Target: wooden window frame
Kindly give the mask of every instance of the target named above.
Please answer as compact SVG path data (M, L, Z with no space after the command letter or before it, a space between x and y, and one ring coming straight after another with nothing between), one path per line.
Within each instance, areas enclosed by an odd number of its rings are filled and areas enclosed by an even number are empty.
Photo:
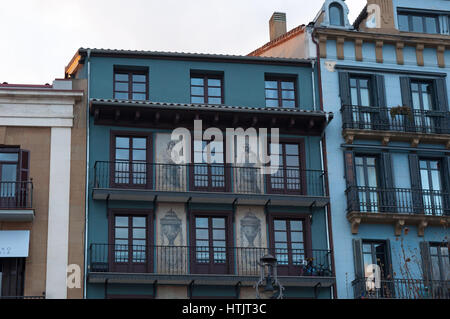
M284 76L266 75L264 80L265 104L265 108L279 108L294 109L298 108L298 86L297 88L298 82L296 76ZM278 95L278 99L272 98L268 98L265 91L270 90L275 91L275 89L269 89L265 87L266 82L270 81L277 81L277 88L276 90ZM294 91L294 99L283 99L282 95L283 91ZM293 90L289 89L282 89L282 82L292 82L294 88ZM278 101L278 107L267 106L267 101L269 100ZM283 107L283 101L294 101L294 107Z
M152 133L148 133L131 131L110 131L110 165L109 169L110 179L110 188L138 188L151 189L153 184L153 152L152 145L153 137ZM120 183L115 183L115 173L116 153L115 155L116 147L116 137L141 138L146 138L147 140L146 147L147 145L146 160L147 165L146 170L146 184ZM129 171L129 180L131 180L132 170ZM130 152L132 152L132 148L130 148ZM130 169L131 169L132 165L130 165Z
M217 105L224 104L224 78L223 74L200 73L194 72L190 74L190 96L192 104L210 104ZM208 79L215 80L220 80L221 85L220 87L220 92L221 96L209 96L208 89L211 88L219 88L218 86L208 86ZM203 84L203 95L196 95L192 94L192 88L195 87L202 87L202 86L198 85L192 85L192 78L203 79ZM221 98L221 103L217 104L209 103L209 97L214 98ZM203 103L196 103L192 101L192 97L203 97L204 101Z
M271 174L266 174L267 193L272 194L278 194L301 195L307 195L307 189L306 168L306 157L305 142L303 138L299 139L289 139L285 138L279 140L279 144L283 145L286 144L298 144L299 148L299 160L300 182L301 191L289 191L287 188L286 162L284 157L283 159L283 164L281 168L283 169L283 180L284 188L281 190L273 189L271 179L272 179ZM269 142L268 152L270 157L271 151L271 147ZM283 155L286 156L285 150Z
M397 14L398 21L400 20L400 16L406 16L408 20L408 30L400 30L400 25L398 22L398 27L399 31L404 32L420 33L427 34L443 34L441 28L439 20L439 14L425 13L421 12L409 11L399 10ZM426 20L426 18L432 18L435 20L436 26L436 33L429 33L427 29ZM422 21L423 32L418 31L414 31L413 22L413 17L420 17Z
M139 265L140 263L129 262L127 268L126 272L139 272L152 273L154 264L154 255L152 246L154 246L154 238L153 234L154 220L153 222L154 214L153 209L109 209L108 212L108 260L110 270L114 271L121 270L122 268L119 263L115 262L114 248L115 246L115 216L138 217L146 217L146 239L147 243L146 256L147 262L140 267L133 267L133 263ZM128 251L129 257L132 256L132 250Z
M145 94L145 100L149 100L149 74L148 70L141 70L129 68L115 68L113 74L113 98L117 100L116 93L124 93L128 94L128 100L133 101L143 101L141 100L133 100L133 94ZM136 82L140 84L145 84L145 92L133 92L133 75L144 75L146 80L143 82ZM128 91L120 91L116 90L116 83L128 83ZM122 81L116 81L116 74L123 74L128 76L128 82Z
M189 248L190 252L190 268L192 273L204 274L199 265L196 264L196 217L206 217L210 220L213 218L225 218L225 223L226 229L225 233L226 237L226 253L226 259L227 257L225 274L234 274L234 253L233 236L232 229L233 225L232 216L232 212L226 211L220 210L222 211L192 211L189 218L190 232L189 238L191 244ZM213 263L211 260L208 264L204 264L212 271L208 273L214 273L213 267ZM211 243L213 240L212 236L208 239Z

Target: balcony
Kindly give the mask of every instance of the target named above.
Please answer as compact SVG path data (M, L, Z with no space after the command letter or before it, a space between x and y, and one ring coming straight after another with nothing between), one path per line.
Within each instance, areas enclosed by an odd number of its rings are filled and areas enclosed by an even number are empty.
M0 221L32 221L34 217L34 210L32 207L32 200L33 186L32 181L21 182L0 181Z
M380 139L384 145L392 141L403 141L410 142L414 148L421 142L443 144L450 148L450 112L427 110L414 110L408 108L398 111L405 114L390 115L392 109L379 107L368 107L344 105L341 110L343 123L343 136L347 143L351 144L355 138L366 139Z
M119 162L97 161L94 166L95 176L93 188L93 199L123 200L136 200L153 201L156 197L160 200L168 199L172 202L186 202L189 198L191 202L208 203L235 203L253 205L264 205L269 203L273 205L308 206L324 207L329 201L325 191L326 173L321 170L304 170L297 167L289 167L281 168L268 174L264 174L266 169L249 166L233 166L226 164L165 164L138 162Z
M139 281L158 282L158 284L190 284L194 279L197 284L214 285L254 285L258 279L260 272L259 260L263 256L270 253L278 258L278 274L283 285L314 287L319 283L323 287L328 287L334 283L334 276L331 269L331 251L310 249L304 250L258 248L187 246L149 246L102 244L91 244L89 254L89 270L88 281L92 283L115 280L121 282Z
M418 226L418 232L419 236L423 236L424 230L427 226L444 226L450 224L450 194L442 191L433 191L429 190L397 188L387 189L369 187L351 186L346 190L347 202L347 218L352 225L352 233L357 234L360 223L365 223L380 224L386 223L395 225L395 233L397 236L401 235L402 227L407 224Z
M372 280L366 279L358 279L352 282L355 296L356 299L450 299L450 281L445 281L429 280L429 281L413 279L401 279L381 280L379 288L375 288L375 284Z

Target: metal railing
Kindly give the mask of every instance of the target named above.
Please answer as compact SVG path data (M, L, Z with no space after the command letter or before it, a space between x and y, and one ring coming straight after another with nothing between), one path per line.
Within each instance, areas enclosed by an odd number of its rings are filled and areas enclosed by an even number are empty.
M223 274L240 276L258 276L260 272L259 262L261 257L269 253L275 256L278 260L278 269L279 275L298 276L317 276L328 277L332 276L331 259L331 251L311 249L306 250L257 248L188 246L173 246L101 244L91 244L89 254L89 272L147 273L168 275L211 274Z
M401 114L391 115L391 109L384 107L361 106L343 105L341 109L343 124L343 129L381 130L390 131L441 134L450 134L450 112L430 110L423 110L409 109L408 114Z
M162 191L203 191L254 194L274 193L315 196L325 196L326 172L321 170L305 170L298 167L284 167L271 171L267 168L248 166L233 166L225 164L166 164L143 162L111 161L97 161L94 166L95 176L93 188L109 188L148 189Z
M0 209L10 209L21 208L23 209L28 208L32 208L32 201L33 185L31 181L24 182L20 182L0 181Z
M399 279L381 280L378 289L373 279L357 279L352 282L354 293L356 299L450 299L450 281L411 279Z
M367 212L378 212L433 215L438 216L446 216L450 215L450 194L445 192L419 189L415 189L395 188L387 189L371 187L351 186L346 191L348 211Z

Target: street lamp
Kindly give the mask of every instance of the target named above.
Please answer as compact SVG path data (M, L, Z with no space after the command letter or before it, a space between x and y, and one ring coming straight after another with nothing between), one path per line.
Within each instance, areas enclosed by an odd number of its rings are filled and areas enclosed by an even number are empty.
M256 285L256 294L258 299L282 299L284 287L279 283L277 276L277 260L273 255L268 254L260 258L260 264L259 262L260 270L260 278Z

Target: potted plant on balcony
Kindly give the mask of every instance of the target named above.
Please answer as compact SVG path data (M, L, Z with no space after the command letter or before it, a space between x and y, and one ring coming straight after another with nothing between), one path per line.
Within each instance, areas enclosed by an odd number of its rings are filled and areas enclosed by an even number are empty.
M399 106L390 108L390 114L392 119L396 119L394 118L398 115L403 115L408 117L408 119L412 121L413 119L413 113L411 107L405 105L403 106L397 105Z

